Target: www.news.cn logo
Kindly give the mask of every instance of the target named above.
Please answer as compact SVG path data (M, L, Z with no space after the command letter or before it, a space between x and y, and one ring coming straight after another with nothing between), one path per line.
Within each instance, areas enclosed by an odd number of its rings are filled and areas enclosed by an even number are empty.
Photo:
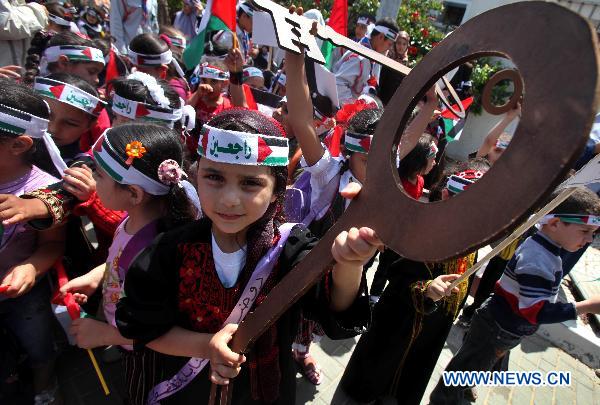
M443 376L444 386L463 386L467 387L476 386L571 386L571 372L567 371L550 371L546 373L539 371L496 371L492 372L488 371L444 371Z

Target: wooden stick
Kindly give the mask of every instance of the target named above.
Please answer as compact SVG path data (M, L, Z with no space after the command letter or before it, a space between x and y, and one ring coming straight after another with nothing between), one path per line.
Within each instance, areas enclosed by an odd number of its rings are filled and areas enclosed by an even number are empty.
M91 349L87 349L88 354L90 358L96 373L106 396L110 396L110 392L102 373L96 359L94 354Z
M569 197L576 191L576 187L571 187L564 190L555 198L519 227L510 235L506 238L482 259L477 262L477 263L450 284L449 289L451 290L470 276L476 272L482 267L484 263L488 261L497 255L519 237L548 213Z

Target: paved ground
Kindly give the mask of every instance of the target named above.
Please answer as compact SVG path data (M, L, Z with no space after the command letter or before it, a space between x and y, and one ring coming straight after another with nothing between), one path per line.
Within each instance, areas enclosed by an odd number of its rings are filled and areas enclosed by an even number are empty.
M545 372L552 370L571 371L573 384L569 387L549 388L514 387L480 388L477 404L503 404L527 405L532 404L555 405L571 404L584 405L600 404L600 380L592 370L563 351L553 346L539 336L535 335L527 339L511 353L510 370L538 370ZM102 362L102 350L95 350L111 391L111 396L105 397L98 382L86 352L82 350L71 348L64 353L59 360L58 367L60 380L67 405L98 405L105 404L118 405L123 403L122 369L118 363L107 364ZM355 404L336 388L351 354L356 340L334 341L325 338L321 343L312 346L312 352L324 370L324 382L317 388L298 374L297 404ZM423 404L427 404L427 397L444 368L461 342L464 330L454 326L446 343L428 387ZM591 254L586 254L582 260L592 260ZM591 252L595 255L599 254L595 249ZM12 405L17 402L5 403Z

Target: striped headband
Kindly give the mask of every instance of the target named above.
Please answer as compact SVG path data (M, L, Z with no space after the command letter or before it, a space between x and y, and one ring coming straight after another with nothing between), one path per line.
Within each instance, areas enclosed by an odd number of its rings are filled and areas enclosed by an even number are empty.
M183 110L179 109L165 108L127 99L115 93L112 98L111 104L111 108L113 112L124 117L134 120L138 118L148 118L172 123L181 119Z
M252 67L247 67L243 69L243 79L241 80L245 81L249 78L254 77L258 77L262 78L264 77L262 72L260 69L250 66Z
M156 65L168 65L172 62L173 58L172 52L170 49L160 54L156 54L150 55L137 53L128 48L128 57L131 63L138 66L143 65L147 65L151 66Z
M428 159L434 158L437 154L439 150L437 146L434 142L431 142L429 151L427 156L427 160Z
M359 17L357 20L356 24L369 25L369 19L366 17Z
M346 150L365 154L369 154L370 146L374 135L368 135L362 134L346 131L344 139L344 143Z
M126 185L136 185L142 188L146 192L152 195L165 195L170 192L171 186L162 183L149 177L134 167L133 164L128 164L125 156L120 156L114 149L108 140L107 133L112 129L108 128L96 142L92 148L95 161L112 179L118 183Z
M229 80L230 74L224 71L217 67L206 64L201 65L199 70L198 77L216 80Z
M550 219L557 218L562 222L568 223L588 225L596 226L600 226L600 216L580 214L551 214L544 216L540 222L542 224L546 224Z
M284 137L270 136L249 133L215 128L205 124L201 130L200 139L198 146L198 154L211 160L217 162L233 164L251 165L284 166L288 165L288 156L289 150L288 139Z
M456 194L464 191L477 180L482 177L484 173L480 171L468 170L450 176L447 183L446 187L451 193Z
M67 57L70 62L97 62L105 65L105 60L101 50L93 47L73 45L61 45L59 46L53 46L46 49L44 55L49 63L56 62L63 55Z
M42 139L54 165L61 175L67 167L60 155L60 152L47 130L48 124L48 120L40 118L31 114L0 104L0 129L7 132L12 133L18 136L22 135L26 135L36 139Z
M66 103L75 107L87 113L97 117L105 106L105 102L94 96L72 85L55 80L41 77L36 77L34 83L34 88L40 95Z
M48 19L54 23L60 26L69 27L71 26L71 22L66 20L63 18L59 16L52 14L48 14Z
M388 39L395 41L397 37L398 33L398 32L385 26L381 25L377 25L372 29L380 33L384 34L384 36Z
M254 9L246 3L245 2L240 4L239 8L243 10L248 16L252 17L254 13Z
M176 37L168 36L167 34L167 36L171 42L172 45L176 47L182 48L186 48L187 43L185 37Z

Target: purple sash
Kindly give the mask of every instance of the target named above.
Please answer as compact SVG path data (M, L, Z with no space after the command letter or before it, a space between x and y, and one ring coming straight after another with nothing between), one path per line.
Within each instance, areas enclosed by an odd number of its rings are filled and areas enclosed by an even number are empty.
M157 221L152 221L139 230L129 241L123 250L119 258L118 269L120 282L124 283L126 274L131 263L135 258L145 247L149 246L152 241L158 234L158 225Z
M260 260L235 307L228 317L224 322L223 326L232 323L239 324L248 313L264 284L264 283L271 273L277 260L280 255L292 229L297 223L286 223L279 227L280 238L277 244L270 249L264 257ZM160 404L160 401L174 394L189 384L204 368L209 363L209 359L195 358L191 358L179 371L175 376L160 383L151 390L148 396L147 405L153 405Z

